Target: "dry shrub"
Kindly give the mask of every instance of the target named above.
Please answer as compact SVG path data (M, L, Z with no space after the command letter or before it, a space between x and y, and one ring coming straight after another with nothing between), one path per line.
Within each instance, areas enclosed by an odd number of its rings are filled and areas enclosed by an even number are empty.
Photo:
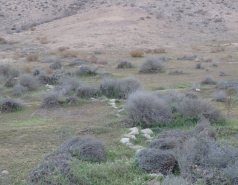
M147 49L146 48L145 53L149 54L147 53L152 53L153 50L151 49Z
M149 57L151 58L146 58L140 67L139 72L142 73L158 73L163 72L163 71L165 68L164 60L163 60L160 58L155 58Z
M59 50L61 52L66 50L70 48L66 46L62 46L58 48L58 52Z
M55 92L51 92L44 94L43 95L43 99L41 104L41 108L49 108L58 107L63 103L62 100L62 95L60 93L53 91Z
M118 64L117 68L122 69L128 68L132 68L132 63L128 61L124 60L125 61L120 61Z
M34 27L33 27L29 30L34 31L37 29Z
M89 56L86 60L92 63L97 63L98 59L99 58L94 55L90 55L92 56Z
M48 53L51 55L55 55L57 51L52 49L51 50L50 49Z
M153 48L153 53L156 54L158 54L167 53L165 48L155 48L154 50Z
M144 55L144 51L140 49L137 49L130 51L130 56L133 57L143 57Z
M12 59L17 60L19 60L20 57L18 55L14 55L13 54Z
M39 87L39 83L38 82L32 75L28 74L23 74L22 76L21 74L19 81L21 86L25 87L28 91L32 91L37 89Z
M62 53L63 57L68 58L74 58L72 57L76 58L78 56L79 52L80 51L74 50L66 50Z
M40 37L40 43L43 44L48 44L49 42L46 37L42 37L41 39Z
M103 65L107 65L108 63L109 62L105 59L100 59L95 63Z
M28 62L32 62L38 60L38 55L36 54L32 54L28 55L26 59Z
M47 74L52 74L53 72L51 68L49 67L45 67L44 70Z
M29 66L24 66L23 69L24 72L27 73L31 73L32 72L32 68Z
M200 82L202 83L200 84L208 84L206 85L211 84L216 84L216 82L212 76L208 76Z
M225 51L225 48L221 46L215 46L217 47L213 47L211 50L211 53L216 53Z
M6 40L2 37L0 37L0 42L3 41L4 41Z
M12 99L8 97L9 98L3 98L5 99L0 98L0 112L8 113L10 112L14 112L20 110L24 108L24 106L22 102L22 101L16 99Z

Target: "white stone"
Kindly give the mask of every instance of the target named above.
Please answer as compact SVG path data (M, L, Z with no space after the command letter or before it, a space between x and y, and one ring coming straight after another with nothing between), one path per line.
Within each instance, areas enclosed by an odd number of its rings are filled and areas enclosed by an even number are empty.
M202 91L198 88L195 89L196 92L199 92Z
M150 129L148 128L146 129L142 129L141 132L145 134L149 134L149 135L153 133L154 132Z
M160 173L152 173L154 174L149 174L149 176L153 177L157 177L164 178L164 175Z
M1 175L2 173L2 176L6 176L10 174L9 173L7 170L3 170L5 171L2 171Z
M135 135L125 134L124 137L134 139L136 139Z
M54 87L52 85L47 84L44 86L50 89L53 89Z
M128 133L131 135L135 135L139 134L139 131L137 127L132 127L134 128L130 128L128 129L132 132Z
M115 103L116 100L114 99L110 99L109 102L111 103Z
M130 141L130 139L128 138L123 138L119 141L124 144L131 142Z

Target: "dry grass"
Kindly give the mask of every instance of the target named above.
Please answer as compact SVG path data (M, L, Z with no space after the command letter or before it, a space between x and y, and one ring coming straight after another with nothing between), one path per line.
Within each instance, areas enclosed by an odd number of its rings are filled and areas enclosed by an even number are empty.
M130 56L133 57L143 57L144 55L144 51L140 49L137 49L130 51Z
M154 50L153 48L153 53L156 54L158 54L167 53L165 48L155 48Z
M29 30L34 31L37 29L34 27L33 27Z
M65 50L62 54L63 57L68 58L76 58L78 56L79 52L80 51L74 50Z
M23 69L24 72L27 73L31 73L32 72L32 68L29 66L24 66Z
M36 54L32 54L28 55L26 59L28 62L32 62L38 60L38 55Z
M48 44L49 42L47 38L45 37L43 37L39 39L40 43L43 44Z
M17 55L13 55L12 58L13 59L15 60L19 60L21 58Z
M147 53L152 53L154 51L151 49L147 49L146 48L145 53L149 54Z
M97 64L106 65L108 64L108 61L106 59L102 58L102 59L97 60L96 64L97 62Z
M50 49L48 53L51 55L54 55L58 52L56 50L52 49L51 50Z
M217 47L213 47L211 50L211 53L216 53L225 51L225 48L221 46L215 46Z
M4 41L6 40L2 37L0 37L0 41Z
M63 46L62 46L58 48L58 51L62 52L68 49L69 49L69 47Z
M53 71L51 71L53 70L48 67L45 67L44 70L47 74L52 74Z

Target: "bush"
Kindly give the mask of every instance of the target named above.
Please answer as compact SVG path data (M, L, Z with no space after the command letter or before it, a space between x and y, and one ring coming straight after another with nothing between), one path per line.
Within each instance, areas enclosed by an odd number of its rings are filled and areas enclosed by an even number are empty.
M66 153L59 153L55 154L50 154L43 158L39 163L30 173L28 179L28 184L31 185L54 184L62 184L62 177L68 177L69 173L71 169L71 166L73 159L70 154ZM53 176L54 178L51 177ZM59 179L56 178L58 177Z
M77 75L96 75L96 70L97 72L98 67L92 68L92 69L85 65L84 65L79 68L75 70L74 74Z
M0 67L0 76L2 76L6 78L13 78L18 77L20 73L19 70L16 69L11 67L10 65L6 64L1 64Z
M62 63L63 61L57 58L53 57L48 57L41 62L46 63L58 63L56 62Z
M218 90L220 91L215 91L212 95L213 100L217 101L218 102L225 102L227 95L226 91L222 90Z
M71 97L67 97L66 100L65 99L67 105L76 105L80 103L81 101L78 97L74 96L69 96Z
M38 60L38 55L36 54L32 54L28 55L26 59L28 62L32 62Z
M143 57L144 55L144 51L140 49L138 49L130 51L130 56L133 57Z
M10 87L14 87L12 86L16 85L17 82L16 79L11 77L12 78L9 78L7 79L5 84L4 85L4 86L9 88Z
M194 99L185 97L180 103L179 101L178 106L177 104L176 108L181 114L187 118L192 119L198 119L201 115L206 114L211 114L213 111L213 106L208 102L204 100L198 99Z
M158 54L167 53L165 48L155 48L154 50L153 48L153 53L156 54Z
M77 95L78 96L82 98L89 98L96 97L100 94L99 90L92 86L88 86L82 85L78 87L76 91Z
M62 97L60 93L56 92L48 92L50 93L43 94L43 99L40 107L43 108L49 108L58 107L63 104Z
M164 71L165 67L165 65L163 61L159 59L155 58L149 58L145 59L145 60L140 67L139 72L142 73L162 73L160 72Z
M23 95L27 90L26 88L19 85L15 85L17 86L14 86L12 90L12 94L15 96Z
M195 69L203 69L204 68L201 63L197 63L195 66Z
M114 79L109 79L107 78L103 80L100 86L100 88L102 92L105 96L113 98L117 98L126 99L129 94L138 90L142 88L141 83L140 85L139 81L132 77L126 77L128 78L118 79L120 80Z
M84 138L76 137L77 136L73 137L64 142L57 150L59 152L68 152L73 156L71 157L75 157L78 159L86 161L95 162L105 162L106 160L105 148L104 144L100 141L93 138Z
M74 59L69 62L68 66L72 66L81 65L85 63L86 63L86 61L81 59Z
M168 75L180 75L184 74L183 70L172 70L168 72Z
M187 180L183 179L185 178L174 176L166 176L164 180L163 180L161 185L189 185L191 184L187 182Z
M64 66L63 65L60 61L56 61L49 66L51 70L52 69L53 70L60 69Z
M132 68L132 63L128 61L120 61L117 67L117 68L121 68L125 69L126 68Z
M185 55L178 57L177 60L195 60L197 57L197 55Z
M67 90L68 93L65 94L71 93L69 92L71 91L76 91L78 87L82 86L82 82L81 81L80 82L78 78L74 77L64 77L66 78L62 78L61 81L61 87L66 90Z
M216 84L216 82L213 78L212 76L210 76L206 77L204 80L203 79L201 83L204 84Z
M145 170L147 172L159 172L165 175L171 174L176 168L177 166L177 162L175 158L170 152L166 151L161 151L163 150L145 148L138 151L135 156L135 161L141 169Z
M24 106L22 102L22 101L14 99L7 97L9 98L0 98L0 111L4 113L14 112L20 110L24 108Z
M170 131L165 131L161 133L160 132L152 142L151 140L150 147L151 148L163 150L174 150L178 148L179 147L183 146L184 142L190 137L191 137L189 133L181 130L174 130Z
M129 119L133 121L135 125L139 125L143 127L150 127L154 125L152 124L159 123L168 123L170 120L172 116L172 112L170 108L163 99L159 98L155 95L153 93L141 91L137 91L129 95L127 102L125 106L125 110L129 113L128 114Z
M37 89L39 87L39 83L38 82L32 75L28 74L23 74L22 76L21 74L19 81L21 86L25 87L25 89L26 87L28 91L32 91Z

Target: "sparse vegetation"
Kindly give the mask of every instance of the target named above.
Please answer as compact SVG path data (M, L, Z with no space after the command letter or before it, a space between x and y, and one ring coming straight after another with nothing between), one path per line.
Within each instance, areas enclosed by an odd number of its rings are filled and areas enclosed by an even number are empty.
M144 55L144 51L140 49L138 49L130 51L130 56L133 57L143 57Z

